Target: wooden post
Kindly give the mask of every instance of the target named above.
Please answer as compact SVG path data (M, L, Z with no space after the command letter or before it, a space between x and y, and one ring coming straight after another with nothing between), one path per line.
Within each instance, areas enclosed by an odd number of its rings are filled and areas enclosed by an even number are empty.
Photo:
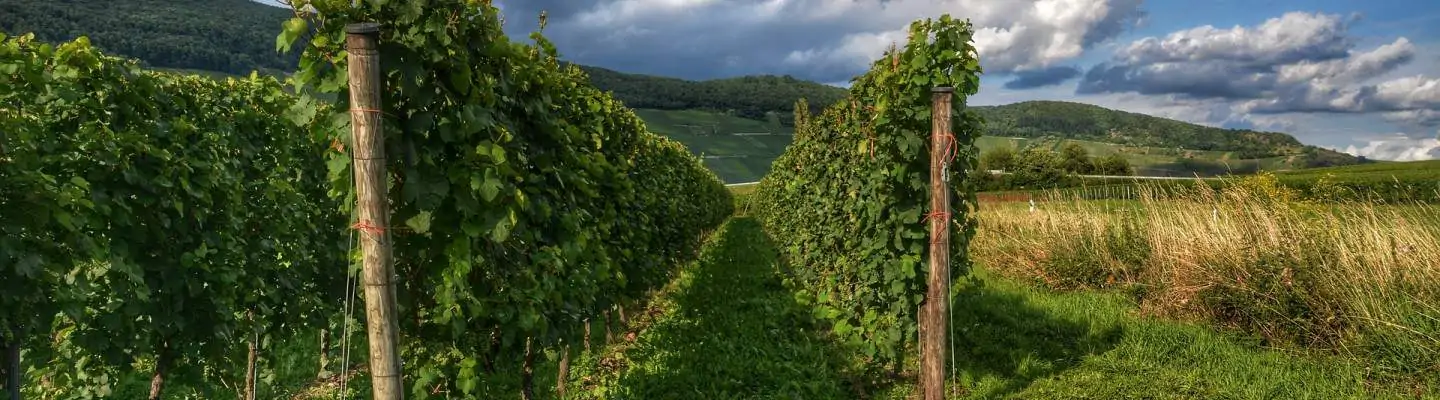
M951 99L953 88L940 87L932 89L932 141L930 158L931 170L931 205L928 286L925 317L920 321L924 333L921 362L921 379L923 387L923 400L943 400L945 384L944 367L946 363L946 345L948 336L949 266L949 246L950 202L948 184L948 158L953 155L952 144L954 138L951 132Z
M327 371L328 363L328 352L330 345L328 329L322 328L319 332L319 336L320 342L319 346L318 361L319 368L317 374L317 379L324 379L328 377Z
M244 396L245 400L256 400L256 383L258 375L257 371L258 353L259 329L254 323L254 315L253 310L247 310L247 317L252 324L252 334L248 344L247 367L244 390Z
M8 343L0 341L0 350L4 350L4 365L0 369L5 371L6 379L6 389L10 399L15 400L21 400L21 387L23 380L23 371L21 367L21 342L18 330L14 330L15 338Z
M602 314L604 318L605 334L605 344L608 345L614 342L613 333L611 327L611 318L608 310L604 310Z
M536 399L533 387L533 366L532 339L527 337L525 346L524 361L522 367L521 386L521 394L522 400L532 400Z
M570 349L569 344L565 344L560 347L562 352L557 375L556 398L560 399L564 399L566 395L566 386L568 378L570 359Z
M389 214L387 196L386 162L380 109L381 83L378 49L379 25L373 22L346 25L352 126L353 166L356 186L358 223L354 226L362 232L363 273L373 400L403 400L403 386L397 348L398 337L390 242L388 232Z

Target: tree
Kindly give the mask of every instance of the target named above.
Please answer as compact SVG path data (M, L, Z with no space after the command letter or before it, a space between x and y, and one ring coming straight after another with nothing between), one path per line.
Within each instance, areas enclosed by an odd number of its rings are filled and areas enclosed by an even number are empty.
M1084 147L1077 143L1072 142L1065 145L1062 149L1060 155L1060 167L1065 171L1076 174L1088 174L1094 172L1094 166L1091 162L1088 152Z
M1133 168L1125 158L1118 154L1111 154L1105 156L1099 157L1094 160L1094 172L1103 175L1133 175Z
M1031 189L1056 187L1066 179L1066 172L1062 167L1062 160L1055 152L1039 147L1030 147L1019 153L1013 177L1015 184Z
M982 154L979 161L980 165L980 169L985 171L992 170L996 170L1009 171L1015 169L1017 156L1014 149L1007 147L1002 147Z

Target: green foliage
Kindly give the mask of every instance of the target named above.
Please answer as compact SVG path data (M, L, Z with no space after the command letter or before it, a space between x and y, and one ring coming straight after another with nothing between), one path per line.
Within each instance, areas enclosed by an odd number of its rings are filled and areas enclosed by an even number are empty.
M989 170L1010 171L1016 169L1016 165L1018 156L1014 149L1007 147L1001 147L981 154L979 161L980 166L979 170L988 173Z
M1118 154L1111 154L1105 156L1097 157L1092 160L1094 168L1093 173L1099 175L1122 176L1134 174L1134 169L1124 157Z
M245 75L252 71L273 72L293 70L297 58L274 52L273 33L290 14L286 10L247 0L129 0L125 1L85 0L50 1L40 0L13 0L0 4L0 30L15 35L34 32L37 39L51 43L69 41L85 35L97 47L109 53L140 59L147 66L224 72L234 75Z
M1058 154L1047 149L1032 147L1020 152L1011 179L1012 184L1025 188L1046 188L1062 186L1063 182L1066 182L1068 173L1064 159Z
M551 348L560 341L577 342L583 318L594 317L621 299L638 297L668 279L681 260L693 257L702 233L717 226L732 210L732 200L720 181L680 144L648 133L636 115L610 96L590 86L583 70L560 64L554 46L536 32L534 46L510 42L502 30L497 9L485 2L453 0L432 1L424 5L396 1L353 4L349 0L298 1L295 7L313 6L319 13L293 23L317 31L302 53L296 85L348 100L344 25L359 22L382 22L380 41L383 105L392 219L408 228L394 233L400 328L410 391L420 397L436 388L464 396L473 395L490 366L522 359L527 338L538 348ZM353 196L349 155L332 152L332 184L338 197ZM281 33L281 45L296 34Z
M800 295L816 303L840 339L860 345L869 356L884 362L899 362L907 339L915 336L917 307L924 298L927 266L930 156L931 88L947 86L956 88L952 126L955 139L955 157L949 168L949 179L956 183L952 207L950 220L952 273L962 275L968 268L967 244L973 233L974 188L963 173L977 168L975 140L982 122L972 114L963 112L966 97L977 92L980 69L971 41L972 25L945 15L936 20L915 21L910 27L911 40L903 49L889 51L867 73L855 79L848 101L829 106L817 117L810 117L806 103L796 105L796 140L774 164L752 199L752 212L760 218L795 267L791 277L803 290Z
M1077 174L1090 174L1094 172L1095 166L1088 152L1084 147L1077 143L1072 142L1064 146L1061 150L1059 155L1060 159L1059 163L1061 168L1068 173Z
M342 263L343 218L326 194L321 154L326 144L316 132L334 128L327 125L298 125L291 116L316 112L316 106L289 95L273 78L216 80L141 71L134 62L102 55L84 38L55 47L26 36L4 39L0 52L0 106L6 125L0 169L4 237L0 266L6 289L0 297L1 323L28 345L30 365L45 384L30 391L71 396L104 395L120 377L140 365L174 367L166 380L193 382L218 376L235 377L245 366L227 358L246 332L262 328L278 333L319 316L337 285L329 271ZM254 323L241 319L248 310L260 315Z

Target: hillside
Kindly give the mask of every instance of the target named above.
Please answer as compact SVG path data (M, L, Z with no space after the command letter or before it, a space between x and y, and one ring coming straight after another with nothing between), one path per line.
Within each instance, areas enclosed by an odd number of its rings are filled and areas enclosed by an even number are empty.
M1173 148L1187 150L1231 152L1236 159L1256 159L1274 157L1292 157L1303 158L1296 167L1311 167L1356 164L1360 161L1354 156L1302 144L1292 136L1283 133L1211 127L1142 114L1127 112L1081 103L1054 101L1028 101L1008 105L973 107L986 118L987 135L1003 137L1076 139L1136 146Z
M244 0L131 0L120 2L96 0L12 0L0 3L0 29L9 35L33 31L41 41L62 41L86 34L97 47L121 55L137 58L153 68L198 73L248 74L252 69L274 74L294 70L295 54L281 56L274 48L275 36L289 11ZM1058 146L1076 140L1096 155L1121 153L1144 174L1183 175L1357 164L1354 156L1301 144L1294 137L1281 133L1216 128L1078 103L1051 101L1032 101L1000 106L973 107L988 120L987 138L979 142L982 150L1003 146ZM591 76L591 83L636 109L652 130L681 140L727 182L757 181L788 144L794 101L807 98L815 112L846 97L844 89L784 76L751 76L700 81L619 72L599 67L579 65Z
M9 35L33 32L39 40L50 42L68 41L86 35L94 45L108 53L136 58L152 67L223 72L238 75L247 74L253 70L293 70L299 61L297 54L282 55L275 50L275 39L283 21L291 15L288 10L263 5L247 0L7 0L0 3L0 31Z

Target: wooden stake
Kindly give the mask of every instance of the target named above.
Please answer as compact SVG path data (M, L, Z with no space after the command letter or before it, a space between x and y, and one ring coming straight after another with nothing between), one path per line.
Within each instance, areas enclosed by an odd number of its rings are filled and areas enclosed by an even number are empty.
M257 375L258 348L259 330L253 325L254 317L253 310L247 310L247 317L252 323L253 332L250 340L248 346L247 367L244 390L244 396L245 400L256 400L256 387Z
M586 353L590 352L591 348L591 320L587 317L584 321L584 330L583 349Z
M568 344L562 345L562 353L559 365L556 388L557 398L561 399L565 398L566 392L566 384L568 380L568 376L570 359L570 349Z
M21 400L21 387L23 380L23 371L21 367L21 348L18 330L15 330L15 339L10 343L0 342L0 347L4 352L5 361L3 366L0 366L0 370L5 371L6 379L6 387L10 399L15 400Z
M521 396L523 400L531 400L535 399L533 387L533 354L531 346L531 338L527 337L526 341L524 359L522 371L522 379Z
M928 289L926 297L926 314L921 320L923 335L921 365L924 400L944 400L944 371L948 326L949 274L949 218L948 159L953 138L951 131L951 96L954 88L941 87L932 89L932 122L931 171L931 204Z
M608 345L614 342L613 333L611 327L611 320L610 315L608 310L604 310L602 314L604 318L605 334L606 335L605 344Z
M328 330L323 328L319 332L320 340L318 358L318 366L317 379L324 379L328 377L327 371L328 363L328 353L330 345Z
M358 228L362 235L363 272L373 400L403 400L403 387L397 349L398 336L390 243L387 230L389 219L385 157L380 104L381 83L378 49L379 25L373 22L346 25L352 128L353 163L358 207Z
M160 400L165 384L165 375L172 361L172 358L169 341L163 341L158 351L155 370L152 375L150 389L149 400Z

